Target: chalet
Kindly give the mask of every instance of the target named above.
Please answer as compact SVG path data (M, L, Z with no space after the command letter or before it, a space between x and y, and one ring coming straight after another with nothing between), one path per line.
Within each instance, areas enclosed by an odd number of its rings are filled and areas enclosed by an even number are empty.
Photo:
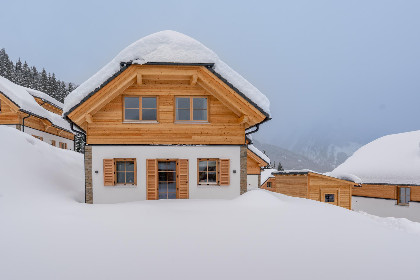
M261 188L275 192L291 196L305 198L323 202L351 209L352 188L355 183L350 181L340 179L328 176L307 170L301 171L274 171L270 177L262 184Z
M17 85L6 79L0 76L0 125L4 125L18 129L54 146L65 149L74 150L74 134L69 123L59 115L62 110L63 104L57 101L53 98L44 93Z
M399 134L388 135L375 140L362 147L344 162L330 173L334 177L350 179L358 183L353 188L353 209L384 217L395 217L406 218L420 223L420 131L413 131Z
M172 31L162 31L140 39L122 51L109 63L70 94L65 101L64 116L86 134L85 161L85 203L109 203L142 200L173 199L233 198L247 191L247 161L250 156L260 166L265 164L264 160L247 147L246 136L256 132L261 124L270 119L269 101L262 93L226 64L212 51L197 41L185 35Z

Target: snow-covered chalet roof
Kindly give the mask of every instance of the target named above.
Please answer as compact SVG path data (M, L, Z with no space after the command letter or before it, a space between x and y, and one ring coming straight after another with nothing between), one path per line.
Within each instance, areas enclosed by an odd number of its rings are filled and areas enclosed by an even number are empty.
M248 147L249 150L251 151L263 160L268 164L270 164L270 162L271 162L269 157L257 148L252 144L249 144Z
M41 99L55 106L60 109L62 109L64 106L65 105L54 98L43 92L29 88L26 88L25 86L25 90L26 90L34 97L40 98Z
M354 176L361 179L361 183L382 184L409 184L420 185L420 130L409 132L384 136L369 143L359 149L349 158L330 173L330 175L335 177Z
M262 185L270 178L274 178L274 175L272 173L277 171L277 169L271 168L266 168L268 169L263 169L261 172L260 181L260 185Z
M67 96L64 103L64 115L69 113L89 96L93 92L102 87L111 78L121 70L121 63L143 64L150 63L187 63L195 64L199 63L208 64L214 64L213 71L219 75L238 90L268 116L270 115L270 102L266 96L239 74L232 69L225 63L211 50L196 40L184 34L168 30L152 34L142 38L130 45L122 51L111 61Z
M21 109L21 110L31 114L50 121L53 125L57 127L71 132L70 124L60 116L49 111L45 109L37 103L33 97L29 92L27 88L21 86L16 84L1 76L0 77L0 92L4 95Z

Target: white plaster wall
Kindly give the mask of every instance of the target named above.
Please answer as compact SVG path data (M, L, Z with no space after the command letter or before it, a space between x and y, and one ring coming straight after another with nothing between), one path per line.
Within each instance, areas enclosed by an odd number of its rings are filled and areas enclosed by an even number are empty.
M36 136L43 137L43 141L49 144L51 144L51 140L55 140L56 142L56 147L59 147L59 142L67 143L67 149L70 150L74 150L74 144L73 140L69 140L69 139L58 136L41 131L28 127L25 126L24 128L24 132L30 135L34 135Z
M146 200L146 159L189 159L189 199L229 199L240 195L240 146L92 146L92 177L93 199L93 203L112 203L133 201ZM137 186L104 186L103 177L103 159L110 159L112 158L136 158L137 164ZM197 185L197 158L215 158L230 159L230 186Z
M396 200L379 199L375 198L358 197L352 196L352 209L356 211L361 211L378 216L385 217L407 218L412 221L420 222L420 202L410 202L408 206L404 206L396 205Z
M258 189L258 175L247 175L247 189L248 191L254 189Z

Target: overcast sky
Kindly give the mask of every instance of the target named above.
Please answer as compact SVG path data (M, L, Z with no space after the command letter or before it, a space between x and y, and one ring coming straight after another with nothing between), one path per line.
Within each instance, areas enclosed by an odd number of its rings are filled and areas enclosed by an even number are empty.
M227 63L262 91L271 101L272 120L261 129L260 138L286 146L296 137L309 137L313 134L322 134L334 138L365 143L383 135L420 129L419 111L420 105L420 1L369 0L355 1L235 1L131 1L14 1L1 1L0 24L0 48L4 47L14 61L19 57L29 63L56 73L59 79L80 84L113 58L118 52L139 38L158 31L170 29L184 33L200 41L213 50Z

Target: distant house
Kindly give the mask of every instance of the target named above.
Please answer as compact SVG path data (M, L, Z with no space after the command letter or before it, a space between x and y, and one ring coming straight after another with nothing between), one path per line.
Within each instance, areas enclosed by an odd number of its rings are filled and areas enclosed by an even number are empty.
M69 123L59 115L62 109L63 104L44 93L17 85L0 76L0 125L3 125L15 128L31 135L38 139L60 148L74 150L74 134Z
M358 150L342 164L332 171L330 175L341 178L348 178L353 180L358 183L353 189L353 209L362 211L376 215L383 216L402 217L420 222L420 130L411 132L389 135L380 138L362 147Z
M305 198L327 203L346 208L351 209L352 188L354 184L354 182L339 179L314 172L305 170L300 171L274 171L270 177L263 184L261 188L275 192L291 196Z
M255 147L253 144L249 144L247 152L247 178L248 190L253 189L259 189L261 182L261 173L262 169L270 164L270 160L267 155L266 155Z
M163 31L145 37L130 45L97 73L74 90L65 100L64 115L86 133L85 162L85 195L86 203L108 203L140 200L214 198L232 198L248 191L248 158L259 167L267 163L247 147L246 136L255 132L262 123L270 119L268 99L252 85L218 58L216 54L199 42L185 35L171 31ZM255 171L251 176L258 176L259 171Z

